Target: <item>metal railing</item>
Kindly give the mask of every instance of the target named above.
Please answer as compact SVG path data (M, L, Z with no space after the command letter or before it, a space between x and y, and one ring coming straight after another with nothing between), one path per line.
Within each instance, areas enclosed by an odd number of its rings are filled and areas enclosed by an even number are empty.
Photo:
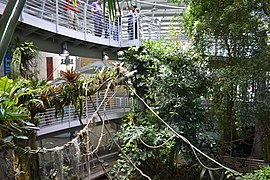
M68 28L83 33L110 39L111 40L119 41L119 46L121 45L121 41L129 40L133 40L140 39L141 35L142 29L153 29L156 25L150 22L146 16L131 14L124 14L125 12L120 16L116 17L112 20L106 13L101 12L100 17L91 10L92 8L91 4L87 4L83 1L79 1L79 3L76 7L76 11L74 10L70 10L70 5L64 0L27 0L22 13L28 14L55 24L56 28L56 33L59 26ZM1 3L6 4L8 0L0 0ZM143 23L145 18L147 23ZM148 26L141 27L146 24Z
M75 110L74 106L70 105L71 106L65 106L62 113L60 110L57 114L54 108L46 109L46 111L38 114L38 117L40 121L39 127L42 128L50 126L54 126L60 124L66 123L70 123L73 121L78 121L79 117L79 113ZM133 106L133 99L124 94L117 94L105 104L102 105L99 112L100 114L109 116L111 114L128 112L131 106ZM87 99L87 104L85 101L84 103L84 107L82 115L82 119L84 119L87 117L91 118L91 117L95 111L95 110L90 99ZM96 107L99 105L104 96L105 95L97 94L91 97L94 102ZM110 93L109 96L111 95Z

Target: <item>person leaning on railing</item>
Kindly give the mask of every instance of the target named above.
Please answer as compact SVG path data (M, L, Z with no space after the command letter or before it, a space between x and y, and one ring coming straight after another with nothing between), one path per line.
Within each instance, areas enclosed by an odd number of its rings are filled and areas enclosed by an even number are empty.
M77 6L79 3L79 1L75 0L65 0L66 3L64 5L64 9L67 13L67 17L68 16L70 21L69 22L69 26L71 27L68 27L73 29L76 30L78 29L78 16L77 14L78 10Z

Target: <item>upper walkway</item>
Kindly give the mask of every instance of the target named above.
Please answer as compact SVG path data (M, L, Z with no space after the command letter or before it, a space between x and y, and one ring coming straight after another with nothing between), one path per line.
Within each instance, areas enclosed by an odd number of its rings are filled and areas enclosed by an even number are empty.
M14 37L18 37L22 40L31 40L43 51L55 53L59 53L62 42L67 42L69 53L76 56L87 57L100 58L102 50L106 49L112 53L123 47L134 46L140 46L140 39L129 40L128 27L128 16L123 16L121 19L120 26L116 27L115 23L111 22L109 18L102 18L102 23L99 30L102 35L101 37L95 36L93 13L91 10L91 5L85 3L82 0L78 6L78 11L75 16L75 19L71 19L67 11L63 10L66 4L65 0L27 0L20 17L18 25L17 25ZM7 0L0 0L0 13L2 14L7 3ZM118 34L116 35L116 29L118 29ZM111 57L117 57L116 56L108 55ZM114 33L116 37L112 37Z
M162 10L163 18L159 20L154 17L154 12L158 13L156 4L152 10L146 10L153 13L147 14L145 9L143 14L136 16L136 20L131 21L133 22L138 21L138 26L134 22L131 27L127 25L131 22L130 15L128 10L123 10L121 17L113 21L109 18L103 16L101 25L99 29L95 30L93 16L94 15L91 9L91 2L88 4L81 0L77 7L79 9L74 18L68 14L68 12L63 8L67 5L65 0L27 0L20 17L15 33L14 37L18 36L22 40L29 40L34 42L39 47L41 51L45 51L55 53L59 53L61 44L67 41L69 53L74 56L100 58L101 56L100 52L105 49L113 59L117 58L116 53L119 49L131 46L140 46L142 39L160 39L163 27L162 24L169 26L167 19L168 14L164 14L165 11ZM0 0L0 14L2 14L7 3L7 0ZM94 31L100 31L101 37L96 36ZM178 8L177 13L182 12L183 8ZM151 5L145 3L145 7ZM143 4L141 4L141 9L143 9ZM114 56L110 54L114 52ZM136 39L132 37L139 37Z

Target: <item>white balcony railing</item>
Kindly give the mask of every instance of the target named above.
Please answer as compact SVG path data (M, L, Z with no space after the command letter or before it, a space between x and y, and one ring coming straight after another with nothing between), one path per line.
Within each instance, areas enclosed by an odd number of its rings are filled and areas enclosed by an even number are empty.
M64 113L58 112L57 115L54 108L46 109L46 111L38 114L38 119L39 117L40 122L39 126L41 129L46 127L53 126L66 123L71 123L75 121L79 121L78 113L75 110L74 106L69 105L71 106L65 106L64 109ZM133 99L124 94L116 94L110 101L105 104L102 105L99 111L99 112L106 120L105 114L108 118L113 114L122 114L129 111L131 106L133 106ZM95 110L89 98L87 101L87 106L85 101L84 106L84 107L82 115L82 119L86 119L87 115L89 118L89 120L95 111ZM96 96L92 96L92 98L95 104L97 107L102 100L104 96L102 95L94 95Z
M100 25L97 25L97 21L94 14L91 10L92 6L82 1L77 5L78 12L67 10L67 2L64 0L27 0L22 12L23 13L45 21L54 24L55 28L55 32L58 33L62 27L68 28L84 34L85 40L87 35L90 35L107 39L111 41L116 41L119 47L123 46L125 41L133 41L133 45L137 45L142 38L146 39L150 38L155 39L159 38L160 31L160 27L156 24L151 21L151 17L147 17L141 14L132 16L126 12L123 12L122 16L111 19L107 14L102 12L100 20ZM0 0L1 4L6 4L8 0ZM37 25L35 26L42 26L41 20L39 23L35 21ZM21 15L21 21L25 18ZM145 32L151 32L148 34ZM143 31L145 35L142 34ZM79 37L79 33L77 36Z

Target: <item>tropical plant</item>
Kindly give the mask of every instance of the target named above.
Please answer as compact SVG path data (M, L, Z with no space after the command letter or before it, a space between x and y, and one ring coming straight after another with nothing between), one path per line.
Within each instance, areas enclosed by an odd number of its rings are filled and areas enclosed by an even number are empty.
M193 44L197 52L202 54L203 59L208 58L211 72L213 76L209 98L213 101L212 116L222 129L223 142L220 150L223 153L227 153L231 155L238 155L234 147L233 141L240 142L237 140L245 140L255 132L254 155L257 157L262 157L261 151L262 147L261 140L264 139L261 132L264 131L267 135L267 130L263 130L262 127L269 122L269 118L262 111L268 112L266 108L269 103L269 90L267 86L269 66L269 43L269 38L266 32L269 31L269 2L263 1L228 1L210 0L203 1L193 0L189 0L188 5L187 12L184 17L184 25L186 32L193 40ZM253 131L247 135L247 127Z
M5 77L0 78L0 95L1 99L0 108L0 125L1 153L10 155L7 157L2 157L2 165L4 170L8 167L9 171L2 171L7 173L6 176L12 179L15 174L10 170L14 170L14 166L10 167L10 163L14 162L14 164L21 164L25 172L30 167L28 162L35 163L32 161L27 161L33 157L29 155L26 162L25 160L23 148L27 146L34 147L31 140L31 135L33 131L38 130L37 123L33 122L31 118L30 112L27 106L40 101L34 98L28 98L34 95L34 91L28 85L29 81L23 80L12 80ZM18 169L16 175L23 177L27 179L29 176ZM26 97L29 101L23 101ZM12 150L15 150L13 155Z
M174 145L174 142L171 137L173 136L167 129L161 130L158 127L157 119L153 115L147 114L143 112L136 111L131 113L124 118L122 123L121 130L117 133L116 140L122 143L123 147L116 164L110 172L111 177L117 177L120 179L135 179L141 177L140 173L136 173L134 165L137 166L145 172L145 173L151 177L160 177L162 174L165 179L165 171L176 172L175 164L174 166L175 161L171 159L172 149ZM151 147L157 147L161 144L164 144L159 148L151 149ZM145 146L145 144L149 144L149 147ZM131 161L135 164L133 165L129 162ZM152 171L144 171L147 169ZM128 157L130 161L126 159Z
M53 84L52 82L25 80L27 79L19 79L11 80L6 77L0 78L0 94L1 100L0 105L1 109L0 120L1 121L0 128L0 136L1 149L0 153L7 151L15 153L15 160L13 155L8 156L6 164L13 162L17 163L17 176L24 179L38 179L40 176L37 153L31 153L31 150L35 150L38 148L36 142L36 132L39 121L36 117L36 114L45 110L46 108L55 107L57 114L59 111L63 112L64 106L73 104L79 115L81 118L84 107L84 100L94 94L108 88L108 85L112 89L126 81L130 74L123 68L123 64L116 64L115 68L107 70L103 69L97 73L97 75L93 77L80 76L78 72L74 71L62 72L64 82L57 84ZM4 172L10 172L9 177L14 179L14 170L13 163L8 166L10 170ZM17 141L17 139L22 139L24 140Z
M270 167L268 166L266 167L262 167L261 169L257 170L253 171L255 172L248 173L245 175L244 175L242 179L245 180L263 180L270 179Z
M148 41L138 48L131 48L122 55L122 61L127 62L130 69L137 70L137 74L133 77L132 82L137 94L143 98L151 107L155 109L162 118L174 129L178 132L182 133L195 143L202 148L211 147L209 143L211 139L205 131L210 131L204 115L205 111L202 105L201 98L207 91L208 78L205 64L199 54L193 53L192 48L180 42L158 42ZM122 131L118 133L118 137L127 156L144 172L152 177L159 178L168 178L172 173L179 178L194 178L183 174L189 169L189 165L196 163L195 158L192 154L192 150L181 140L175 139L170 143L159 149L150 149L140 141L136 132L143 132L141 135L142 139L146 138L146 142L152 145L157 143L160 144L170 137L160 136L158 132L167 132L166 126L158 121L148 113L131 114L139 125L130 121L124 121L121 127ZM129 164L122 156L113 172L119 172L124 169L120 174L122 178L126 178L138 175L131 165L123 167L123 164ZM146 152L151 155L145 159L141 159L138 152ZM183 165L179 167L177 161L179 154L183 156ZM198 176L200 168L193 165L193 175ZM149 133L151 133L152 139L147 138ZM206 149L211 151L211 148ZM162 152L165 153L163 157ZM198 170L197 174L194 172Z
M18 40L20 39L16 39L16 43L14 52L13 53L13 57L10 65L11 67L10 75L12 79L14 79L20 77L20 76L28 79L33 78L34 71L33 73L32 68L33 67L35 66L34 58L37 56L37 47L32 43L34 42L26 41L22 43Z
M5 134L5 136L12 136L7 139L12 140L12 137L19 137L23 139L27 139L27 137L19 136L14 135L17 133L23 134L22 132L25 130L35 130L37 129L33 123L29 122L30 112L27 108L27 105L23 104L20 102L24 96L28 96L32 94L33 93L32 89L28 88L25 88L27 83L27 82L8 79L7 77L2 77L0 80L0 86L1 108L1 117L0 115L1 125L0 123L2 135ZM37 100L31 99L28 103L30 103Z

